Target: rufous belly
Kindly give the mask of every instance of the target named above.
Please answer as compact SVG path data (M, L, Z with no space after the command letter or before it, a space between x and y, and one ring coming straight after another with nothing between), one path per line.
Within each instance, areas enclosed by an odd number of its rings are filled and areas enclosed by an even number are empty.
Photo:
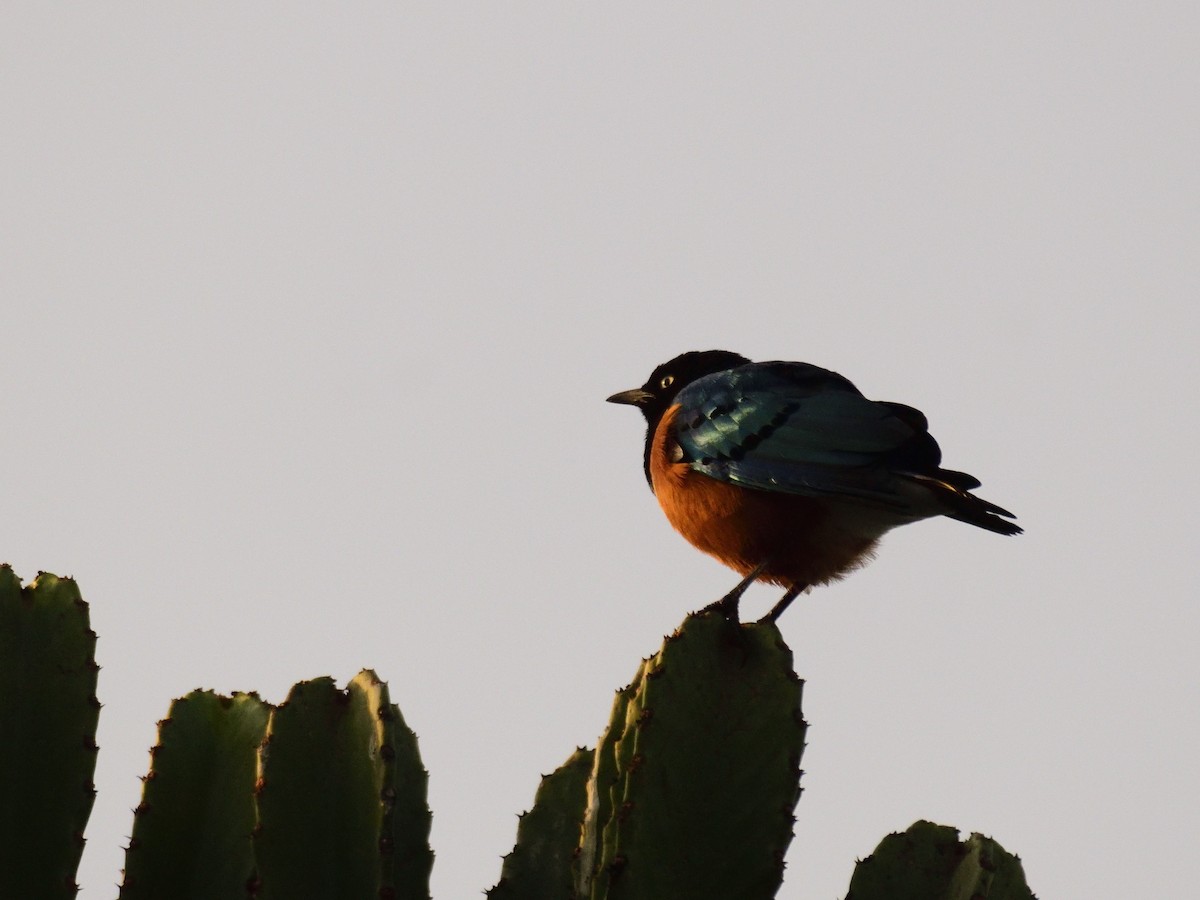
M789 588L825 583L846 574L868 561L879 537L853 531L829 500L746 488L715 480L692 469L687 462L672 462L671 425L680 407L668 409L656 430L650 456L651 483L657 498L671 525L694 545L744 576L760 564L765 566L759 579Z

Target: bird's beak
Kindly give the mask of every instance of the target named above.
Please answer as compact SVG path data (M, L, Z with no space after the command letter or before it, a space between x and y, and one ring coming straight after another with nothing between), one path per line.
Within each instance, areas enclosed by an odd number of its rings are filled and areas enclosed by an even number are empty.
M629 405L640 406L646 403L652 399L654 395L647 391L640 388L637 388L617 393L607 398L606 402Z

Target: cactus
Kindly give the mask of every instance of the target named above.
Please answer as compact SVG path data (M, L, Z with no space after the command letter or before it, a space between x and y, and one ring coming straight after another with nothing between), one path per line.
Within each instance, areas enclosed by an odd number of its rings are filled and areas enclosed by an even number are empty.
M258 866L255 895L263 900L345 897L388 897L427 900L432 855L427 842L431 816L425 803L426 773L420 764L415 738L388 697L386 686L370 671L363 671L341 692L328 677L298 684L271 717L260 756L257 796L258 822L253 845Z
M975 833L965 842L959 842L957 829L919 820L903 833L894 833L884 838L871 855L857 864L846 900L971 900L985 897L989 900L1033 900L1019 858L1005 851L996 841Z
M428 845L430 817L425 801L426 777L414 739L375 673L364 670L341 692L328 677L294 685L286 702L273 709L252 693L225 697L199 690L174 703L159 732L127 856L121 900L167 897L198 900L285 897L297 900L345 895L427 900L432 855Z
M800 763L806 728L800 709L802 684L792 669L791 655L774 624L734 625L715 613L689 617L655 656L643 662L633 683L614 706L614 717L597 750L596 783L588 786L590 805L582 839L579 895L593 898L732 897L772 897L782 880L784 854L792 837L793 811L799 796Z
M792 670L790 653L773 624L737 625L711 613L690 616L614 699L609 725L595 751L580 748L556 772L544 777L489 900L645 900L673 897L767 900L777 893L791 831L806 727L799 706L802 684ZM199 690L173 703L159 730L127 854L120 899L298 900L339 896L427 900L431 857L425 771L413 736L378 677L364 670L341 692L328 677L298 684L276 709L249 693L225 697ZM0 898L72 899L85 826L92 805L97 721L95 635L74 582L43 573L25 589L8 566L0 570ZM884 840L855 870L846 900L1032 900L1020 862L992 840L975 833L960 843L957 830L923 821Z
M254 865L250 835L256 822L253 795L257 754L271 708L252 693L223 697L208 691L196 691L172 703L167 718L159 722L158 741L151 751L152 767L146 778L143 799L136 809L120 894L121 900L152 900L168 896L177 900L243 900Z
M531 809L520 817L516 844L512 852L505 857L499 883L486 893L489 900L548 900L571 897L574 892L573 860L578 847L587 798L588 783L596 751L579 747L554 773L543 777Z
M75 878L85 841L83 833L94 802L93 776L98 749L95 738L100 706L96 693L98 667L94 657L96 634L90 629L88 609L73 580L42 573L24 589L8 565L0 566L0 735L0 897L50 899L75 897L77 889Z
M690 616L655 656L643 661L632 684L617 693L608 728L593 755L585 792L577 786L583 751L543 784L533 811L521 822L517 845L505 861L501 882L488 894L494 898L543 898L547 900L685 897L771 898L781 882L784 854L792 836L792 813L799 794L800 761L806 727L800 712L801 683L792 670L791 655L773 624L737 626L712 613ZM572 828L556 823L549 839L533 837L533 821L582 812L582 821ZM562 870L563 842L572 829L579 834L571 879ZM538 840L560 848L545 854L539 882L529 871L538 860Z

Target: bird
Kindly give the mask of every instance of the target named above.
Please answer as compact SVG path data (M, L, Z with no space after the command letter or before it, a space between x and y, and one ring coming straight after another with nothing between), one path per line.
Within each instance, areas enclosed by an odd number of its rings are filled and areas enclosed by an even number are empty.
M755 362L729 350L689 351L655 368L643 386L611 395L606 401L638 407L647 421L643 466L645 477L671 525L690 543L744 576L736 587L709 607L737 622L740 596L757 580L785 588L784 595L761 621L775 622L798 595L814 586L838 580L872 560L880 538L894 527L941 515L1002 535L1021 534L1013 513L970 493L982 483L970 474L940 467L941 451L922 412L905 404L869 400L843 375L808 363L781 361Z

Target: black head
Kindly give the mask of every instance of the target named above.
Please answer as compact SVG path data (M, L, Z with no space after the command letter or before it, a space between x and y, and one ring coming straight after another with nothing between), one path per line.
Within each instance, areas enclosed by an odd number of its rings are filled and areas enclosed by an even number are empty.
M687 352L657 367L642 387L617 393L607 398L608 402L637 406L646 418L648 425L645 453L645 468L649 482L649 455L654 433L661 418L670 407L678 393L689 384L701 377L747 364L750 360L738 354L720 350Z
M653 427L667 410L681 389L701 377L749 363L748 359L738 354L720 350L687 352L655 368L643 387L621 392L607 398L607 402L638 406Z

